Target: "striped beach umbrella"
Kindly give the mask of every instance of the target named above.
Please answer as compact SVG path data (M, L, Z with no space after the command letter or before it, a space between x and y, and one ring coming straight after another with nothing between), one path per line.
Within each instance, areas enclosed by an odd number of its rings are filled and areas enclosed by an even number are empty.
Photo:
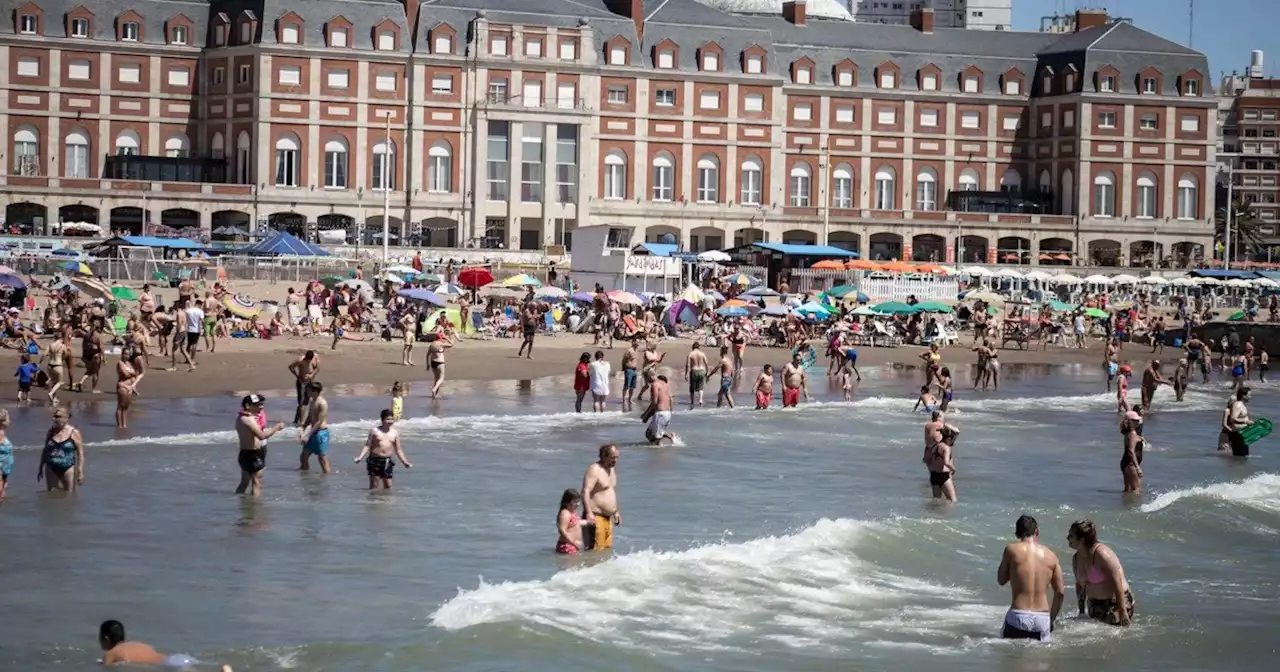
M248 319L258 315L260 311L260 306L258 302L247 296L242 294L224 296L223 305L235 316Z

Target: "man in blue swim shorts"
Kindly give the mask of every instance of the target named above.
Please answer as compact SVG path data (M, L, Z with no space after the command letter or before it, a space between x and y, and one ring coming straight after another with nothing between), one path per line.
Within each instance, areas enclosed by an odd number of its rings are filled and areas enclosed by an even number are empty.
M303 446L300 456L300 470L308 471L310 467L310 455L316 455L323 473L327 474L331 472L329 461L327 455L330 436L327 422L328 402L322 395L323 387L319 381L310 381L308 389L309 403L299 436L299 439Z

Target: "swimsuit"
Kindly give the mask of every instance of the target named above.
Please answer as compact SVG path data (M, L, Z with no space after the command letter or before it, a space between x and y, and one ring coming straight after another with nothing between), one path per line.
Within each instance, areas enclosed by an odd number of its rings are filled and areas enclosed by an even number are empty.
M800 398L801 392L800 388L788 388L784 387L782 397L783 407L794 407L798 405Z
M733 380L731 375L725 375L722 373L720 384L720 393L730 393Z
M595 551L611 549L613 545L613 518L594 514L595 526L583 526L583 547Z
M51 438L47 440L44 451L43 460L44 464L50 467L59 475L65 474L70 469L76 466L76 451L74 443L69 436L66 440L56 442Z
M668 410L661 410L654 413L650 418L646 433L650 441L656 441L665 436L672 417L672 412Z
M366 461L366 466L367 474L371 477L379 478L389 480L393 478L393 469L396 463L389 457L369 456Z
M924 405L922 408L922 412L926 414L932 414L935 410L935 405Z
M394 418L398 419L402 416L403 402L403 397L394 397L392 401L392 412Z
M772 395L772 391L757 390L755 396L757 408L766 408L771 405Z
M312 432L305 445L305 450L310 453L319 456L325 456L328 450L330 435L329 431L326 427L325 429L317 429Z
M557 545L555 551L560 554L575 554L579 552L578 547L569 541L562 539ZM566 527L571 530L580 524L580 518L574 511L571 515Z
M623 367L623 377L624 381L623 388L625 390L635 389L637 378L637 370L633 367Z
M1123 456L1120 465L1122 471L1131 466L1141 467L1143 459L1143 452L1145 441L1140 439L1137 443L1134 449L1134 456L1136 459L1136 465L1127 450Z
M693 393L699 392L704 389L707 376L707 372L704 370L694 370L689 373L690 392Z
M1052 624L1049 613L1010 609L1006 614L1001 635L1006 639L1034 639L1048 643L1051 639Z
M259 450L240 450L237 457L237 462L242 470L249 473L256 473L262 471L265 467L266 451L265 447Z
M8 476L11 474L14 462L13 457L13 447L11 442L7 437L2 441L0 441L0 478L7 480Z
M1088 598L1088 613L1090 618L1112 625L1120 625L1118 602L1113 598L1108 599ZM1131 622L1133 616L1136 603L1130 590L1126 590L1124 595L1125 604L1124 608ZM1091 584L1093 577L1093 568L1090 569L1089 577Z

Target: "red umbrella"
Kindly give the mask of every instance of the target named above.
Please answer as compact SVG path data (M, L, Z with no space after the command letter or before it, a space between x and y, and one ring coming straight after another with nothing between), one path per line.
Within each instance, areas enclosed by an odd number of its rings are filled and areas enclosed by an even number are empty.
M487 269L481 268L466 268L459 272L457 279L458 284L471 289L477 289L493 282L495 277Z

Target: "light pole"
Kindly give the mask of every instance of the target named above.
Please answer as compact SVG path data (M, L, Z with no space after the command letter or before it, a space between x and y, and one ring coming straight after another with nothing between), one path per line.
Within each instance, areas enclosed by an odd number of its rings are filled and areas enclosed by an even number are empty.
M1228 196L1226 210L1224 241L1224 270L1229 270L1231 258L1231 236L1234 220L1234 156L1228 166Z
M391 141L391 122L392 116L389 111L386 115L386 122L384 152L381 170L381 184L384 194L382 225L382 256L383 268L387 266L389 255L389 213L391 190L389 179L393 174L391 167L391 162L397 155L393 153Z

